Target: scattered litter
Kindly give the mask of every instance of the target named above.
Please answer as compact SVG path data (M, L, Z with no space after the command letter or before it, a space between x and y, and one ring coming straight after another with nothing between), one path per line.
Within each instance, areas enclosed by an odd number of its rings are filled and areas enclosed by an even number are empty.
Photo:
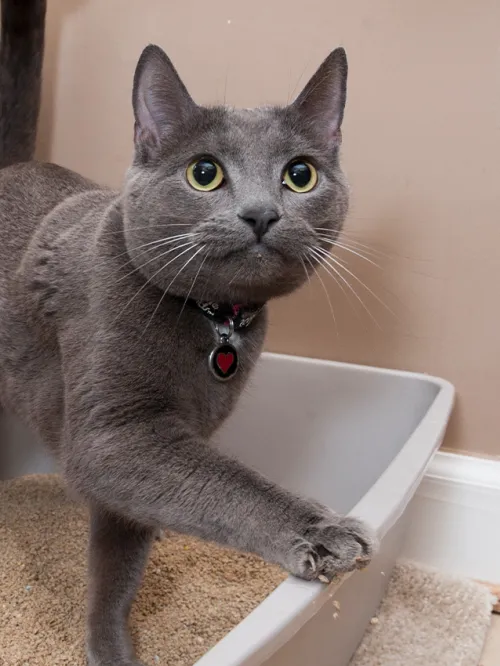
M334 612L332 616L335 621L339 616L339 613L338 612Z
M385 575L385 571L384 573L382 570L381 575L385 577L386 573Z
M231 24L231 19L228 19L227 22L227 24Z
M319 581L320 581L326 584L330 584L328 583L330 582L327 577L321 574L321 575L318 576Z
M338 610L340 610L340 603L336 600L334 600L333 603L334 608Z
M35 666L79 666L83 663L85 614L87 513L84 507L67 499L59 477L29 476L0 483L0 650L0 666ZM257 557L228 550L184 536L167 533L165 540L154 543L141 590L133 609L132 623L140 637L138 657L151 666L193 664L268 596L288 575L279 568L265 563ZM17 538L19 534L30 534L26 542ZM9 575L2 578L2 571L9 571ZM25 567L23 559L31 563Z
M375 625L376 625L380 622L379 621L378 617L374 617L370 620L370 624Z

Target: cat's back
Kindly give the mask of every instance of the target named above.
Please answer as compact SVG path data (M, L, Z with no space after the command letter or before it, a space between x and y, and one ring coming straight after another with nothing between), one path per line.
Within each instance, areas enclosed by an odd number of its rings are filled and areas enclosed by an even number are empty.
M58 205L70 197L83 192L98 189L98 185L74 172L54 164L34 162L28 162L11 166L0 170L0 280L4 279L15 270L32 236L44 218Z

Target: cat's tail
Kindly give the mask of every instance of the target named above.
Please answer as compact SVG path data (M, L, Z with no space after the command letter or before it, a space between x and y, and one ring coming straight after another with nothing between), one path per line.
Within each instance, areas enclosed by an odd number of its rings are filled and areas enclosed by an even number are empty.
M41 93L41 75L43 60L45 28L46 0L0 0L1 6L0 59L0 168L19 162L31 160L34 154Z

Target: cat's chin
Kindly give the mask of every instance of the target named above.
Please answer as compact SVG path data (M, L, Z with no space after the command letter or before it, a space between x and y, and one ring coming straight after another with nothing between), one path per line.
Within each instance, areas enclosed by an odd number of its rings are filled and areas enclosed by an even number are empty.
M259 280L246 280L244 284L229 280L213 282L210 280L204 283L200 282L199 286L192 289L180 285L169 289L169 293L173 296L184 299L188 297L193 300L224 303L263 304L271 300L291 294L303 285L306 280L305 275L296 274L292 276L281 276L269 281Z
M194 262L179 274L177 266L172 269L172 274L163 271L156 277L157 266L145 266L152 271L150 275L145 270L145 278L152 278L156 286L176 297L231 303L264 303L272 299L285 296L300 288L308 278L304 264L296 254L286 254L278 248L265 243L256 243L215 258L211 252L207 261L198 265Z

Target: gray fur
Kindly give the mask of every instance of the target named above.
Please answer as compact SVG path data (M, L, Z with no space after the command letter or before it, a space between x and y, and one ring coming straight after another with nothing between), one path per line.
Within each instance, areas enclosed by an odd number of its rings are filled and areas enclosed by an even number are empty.
M249 327L234 336L242 364L233 380L220 384L208 373L207 358L217 339L212 325L186 297L222 302L262 303L295 290L306 278L303 257L308 244L327 246L312 227L321 226L334 238L341 228L347 209L347 190L337 159L345 97L346 59L341 48L330 55L295 103L285 108L268 108L251 111L199 107L192 101L167 57L158 47L149 46L141 56L134 83L135 157L120 193L105 189L59 166L35 163L17 164L0 171L0 402L30 425L57 456L70 491L80 496L91 508L89 572L88 657L90 666L137 666L127 629L127 619L151 543L160 528L169 528L257 554L308 580L352 570L370 560L374 543L370 531L356 519L341 517L316 503L295 496L210 447L210 437L230 413L260 353L266 329L266 308ZM194 156L212 154L224 167L228 182L215 192L197 192L186 183L185 168ZM296 194L281 186L283 167L296 156L305 156L319 168L319 185L309 194ZM258 242L251 226L241 218L243 210L272 207L281 217ZM164 246L140 245L181 233L196 234L182 250L185 238ZM12 155L4 136L3 155Z

